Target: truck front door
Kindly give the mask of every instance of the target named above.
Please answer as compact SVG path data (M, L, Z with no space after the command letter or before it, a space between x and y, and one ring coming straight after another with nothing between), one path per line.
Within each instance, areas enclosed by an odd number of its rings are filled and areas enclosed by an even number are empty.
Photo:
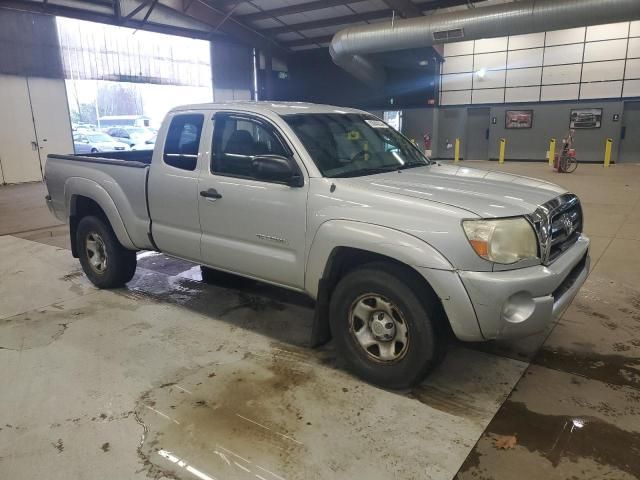
M258 155L276 155L287 158L304 177L304 170L277 127L267 120L254 115L219 112L213 118L214 125L213 144L210 163L202 170L199 180L199 208L202 231L201 250L203 263L225 270L258 278L278 284L301 289L304 284L304 261L308 181L305 177L303 187L293 187L283 183L261 180L252 172L252 162Z

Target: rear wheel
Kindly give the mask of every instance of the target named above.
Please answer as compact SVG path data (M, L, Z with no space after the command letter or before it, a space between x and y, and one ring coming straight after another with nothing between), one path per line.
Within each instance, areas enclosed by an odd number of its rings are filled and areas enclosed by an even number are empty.
M136 252L124 248L119 242L110 225L101 218L94 216L88 216L81 219L77 228L76 237L79 259L84 272L94 285L100 288L112 288L119 287L130 281L134 274L137 266Z
M564 165L563 170L567 173L571 173L577 169L578 163L576 158L567 156L564 160Z
M403 267L389 263L372 263L353 270L340 280L332 295L330 319L333 336L336 340L338 349L353 372L364 379L380 386L394 389L411 387L420 382L435 365L443 358L446 347L445 337L439 333L436 303L420 286L412 285L411 278Z

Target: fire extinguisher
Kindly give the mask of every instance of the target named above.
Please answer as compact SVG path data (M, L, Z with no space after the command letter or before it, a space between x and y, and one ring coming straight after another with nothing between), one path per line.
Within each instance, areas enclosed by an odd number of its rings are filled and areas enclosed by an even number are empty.
M431 143L432 141L430 132L428 130L424 133L423 137L424 149L427 150L431 150Z

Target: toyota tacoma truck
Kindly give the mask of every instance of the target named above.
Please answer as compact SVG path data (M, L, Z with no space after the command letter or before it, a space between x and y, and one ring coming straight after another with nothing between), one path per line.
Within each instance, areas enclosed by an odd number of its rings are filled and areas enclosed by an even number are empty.
M159 131L154 150L85 155L49 155L46 165L47 204L54 215L70 225L71 249L89 279L100 289L124 286L135 275L137 250L153 250L201 264L204 280L218 272L231 273L302 292L315 300L316 309L311 337L314 346L333 338L350 369L366 380L388 388L405 388L420 382L443 357L450 331L460 340L472 342L521 337L541 331L564 311L586 279L589 268L589 240L582 234L583 216L579 198L555 185L531 178L430 161L404 136L370 113L354 109L302 103L239 102L183 106L169 111Z

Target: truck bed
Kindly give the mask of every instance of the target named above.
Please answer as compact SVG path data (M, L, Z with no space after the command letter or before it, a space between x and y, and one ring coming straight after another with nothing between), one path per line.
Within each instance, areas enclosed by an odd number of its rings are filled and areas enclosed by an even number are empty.
M132 151L120 151L106 152L90 153L79 155L68 155L79 159L90 158L99 158L126 161L131 161L140 162L148 165L151 164L153 150L134 150Z
M153 151L128 151L77 155L48 155L45 167L45 180L48 191L48 203L51 210L58 219L67 222L74 210L77 197L81 196L93 200L102 207L121 243L129 249L146 249L153 248L150 238L150 220L147 205L147 177Z

